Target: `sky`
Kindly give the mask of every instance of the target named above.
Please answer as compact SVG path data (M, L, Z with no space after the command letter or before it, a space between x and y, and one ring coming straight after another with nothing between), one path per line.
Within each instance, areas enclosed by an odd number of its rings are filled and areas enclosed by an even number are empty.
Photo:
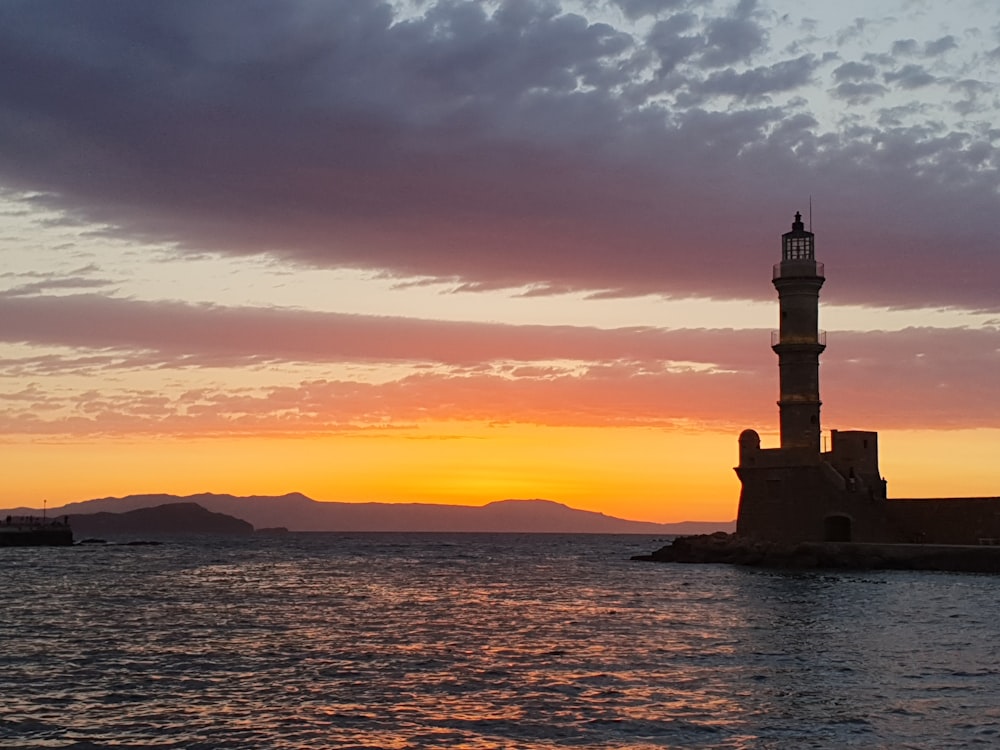
M730 520L737 514L737 435L749 426L777 446L777 361L769 345L778 310L770 272L796 211L803 211L827 274L821 298L823 429L877 429L890 497L1000 495L1000 293L1000 6L993 0L841 0L510 0L500 1L236 0L170 2L4 0L0 10L0 507L33 506L136 493L306 494L318 500L483 504L498 499L541 497L626 518L657 521Z

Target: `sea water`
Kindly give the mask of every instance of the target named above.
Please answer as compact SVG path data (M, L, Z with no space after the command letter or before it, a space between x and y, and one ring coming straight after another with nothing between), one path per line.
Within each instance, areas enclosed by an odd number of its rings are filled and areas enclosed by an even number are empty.
M896 572L792 572L724 566L638 563L628 557L660 547L662 540L638 536L423 534L294 534L278 537L174 538L159 546L95 546L0 550L0 748L956 748L1000 746L1000 582L994 576Z

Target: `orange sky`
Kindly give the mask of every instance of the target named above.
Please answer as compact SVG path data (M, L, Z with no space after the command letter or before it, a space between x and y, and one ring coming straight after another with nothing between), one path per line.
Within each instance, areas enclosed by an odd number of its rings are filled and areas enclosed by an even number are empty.
M238 494L279 494L298 490L317 500L423 502L480 505L497 499L540 497L621 517L648 520L733 519L738 485L730 467L735 442L727 435L673 432L649 428L568 428L519 425L493 426L470 423L431 423L398 435L391 431L354 436L283 438L115 440L6 444L4 458L18 467L0 493L0 508L21 504L44 486L49 505L95 497L147 492L186 494L210 491Z
M736 437L731 433L634 427L573 428L520 425L492 426L469 423L435 423L399 434L389 431L369 435L287 438L97 439L82 441L7 442L3 448L7 480L0 491L0 508L48 501L49 506L96 497L165 492L181 495L203 492L276 495L298 490L317 500L423 502L480 505L497 499L542 497L624 518L670 522L689 520L733 520L740 486L731 468L736 462ZM1000 436L999 430L963 430L955 431L893 431L881 434L882 471L889 481L890 496L902 497L990 495L998 485L991 447Z
M68 268L74 285L100 284L106 269L128 269L114 294L24 294L16 285L0 296L0 335L7 335L0 417L3 437L1 507L36 506L139 493L279 495L296 490L318 500L482 504L505 498L544 498L629 519L667 522L734 519L739 488L734 472L737 434L746 426L759 430L766 445L776 446L778 361L768 346L778 301L648 297L597 298L566 294L536 298L505 290L456 293L446 285L406 284L375 277L296 270L296 294L311 306L252 304L244 296L256 286L279 298L286 276L274 275L270 261L204 258L206 291L170 278L189 278L198 263L165 252L155 266L136 257L141 244L90 239L86 225L60 224L30 211L7 223L24 234L25 252L8 245L14 280L30 277L39 264ZM1000 418L995 379L1000 336L988 312L925 309L889 310L838 304L837 266L832 262L820 309L830 345L820 360L824 429L878 429L890 497L1000 495L1000 470L992 459ZM760 286L771 294L768 269L779 248L781 224L760 254ZM239 287L239 296L226 304L207 302L222 277ZM59 258L69 239L78 250L68 262ZM330 307L318 292L338 291ZM92 269L74 268L89 256Z

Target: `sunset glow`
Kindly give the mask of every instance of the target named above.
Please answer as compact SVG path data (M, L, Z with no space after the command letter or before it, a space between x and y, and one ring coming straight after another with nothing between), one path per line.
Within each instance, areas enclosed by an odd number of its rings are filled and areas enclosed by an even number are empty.
M0 49L11 50L0 83L0 507L32 506L138 493L276 495L297 491L318 500L482 504L505 498L544 498L625 518L659 521L732 520L737 512L736 437L747 426L777 444L777 361L768 344L778 313L770 273L795 210L809 212L826 275L820 321L829 336L821 367L823 428L878 430L890 497L1000 495L1000 384L1000 254L1000 90L1000 8L970 0L942 6L920 2L854 3L601 1L443 3L287 2L257 16L164 3L136 25L120 5L33 2L0 5Z
M494 426L472 423L428 423L411 430L374 432L369 434L291 438L116 439L39 443L34 441L4 445L4 453L19 470L15 481L6 483L0 502L12 507L46 476L47 500L54 505L86 498L167 491L182 495L223 489L232 494L280 494L296 490L312 497L364 502L395 501L481 505L499 498L557 498L575 507L623 517L666 521L696 518L727 519L739 487L730 468L733 458L731 435L701 432L667 431L639 427L570 428L523 425Z

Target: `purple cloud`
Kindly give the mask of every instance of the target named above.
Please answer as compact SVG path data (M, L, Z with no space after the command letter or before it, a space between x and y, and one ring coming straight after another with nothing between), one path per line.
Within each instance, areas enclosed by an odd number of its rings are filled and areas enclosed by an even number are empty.
M1000 156L983 134L963 129L932 133L913 109L899 127L877 122L824 131L817 107L798 88L824 75L825 50L789 57L771 49L763 14L749 1L720 16L700 4L624 2L623 12L668 23L645 38L544 2L501 3L494 13L481 4L432 2L407 19L375 0L332 0L326 3L174 2L140 7L104 0L69 5L48 0L0 3L0 185L45 192L50 203L83 218L115 225L123 235L236 254L265 252L315 266L375 268L394 275L457 279L479 289L509 286L722 297L768 297L767 267L777 256L778 237L809 193L820 209L819 246L841 302L997 308L995 238ZM907 91L941 80L931 68L896 64L890 57L882 80ZM882 93L867 79L868 88L834 88L835 96L860 106ZM865 85L864 79L835 80L829 86Z

